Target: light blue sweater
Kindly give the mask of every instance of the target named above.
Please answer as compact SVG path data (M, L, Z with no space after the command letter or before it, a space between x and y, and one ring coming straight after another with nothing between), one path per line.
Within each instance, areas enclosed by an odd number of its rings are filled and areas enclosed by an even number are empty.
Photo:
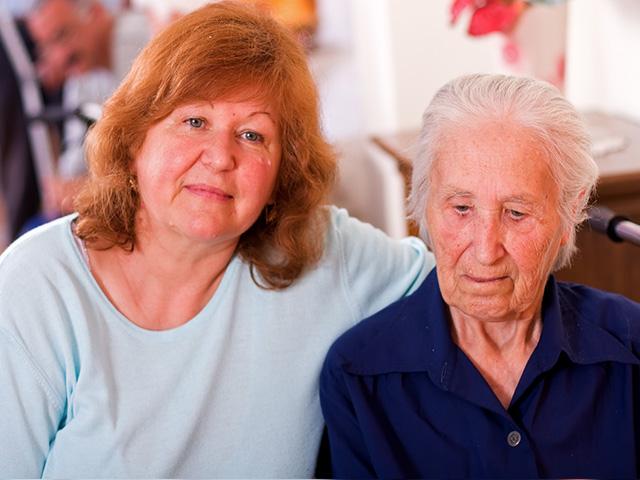
M346 212L332 208L325 253L319 265L282 292L266 291L257 287L250 278L248 264L234 256L215 294L201 312L181 327L163 331L147 331L131 323L111 304L91 274L71 228L72 217L61 218L17 240L0 259L0 477L307 477L312 476L323 424L318 398L318 376L326 351L336 337L358 321L418 287L433 265L433 258L416 238L395 242L373 228L348 217Z

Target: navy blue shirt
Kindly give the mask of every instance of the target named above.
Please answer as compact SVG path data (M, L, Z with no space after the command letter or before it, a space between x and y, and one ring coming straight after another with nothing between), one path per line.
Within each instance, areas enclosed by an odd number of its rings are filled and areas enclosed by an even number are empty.
M417 291L352 328L333 344L322 371L320 386L321 402L327 424L334 476L355 478L478 477L510 478L563 477L639 478L640 474L640 305L620 296L577 285L561 283L550 277L546 286L542 310L543 327L541 337L524 370L508 409L503 407L477 369L451 339L448 308L441 297L435 268Z

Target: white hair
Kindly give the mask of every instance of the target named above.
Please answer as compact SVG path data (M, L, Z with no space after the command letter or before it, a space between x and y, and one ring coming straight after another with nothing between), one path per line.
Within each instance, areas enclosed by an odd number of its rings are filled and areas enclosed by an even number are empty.
M444 85L435 95L423 115L423 122L416 155L413 161L412 189L409 201L409 216L419 227L422 238L430 245L426 222L426 207L434 159L446 132L453 128L494 120L506 120L527 129L540 144L547 157L552 175L559 192L558 211L564 228L570 228L569 240L560 250L552 270L557 270L569 264L576 250L575 238L578 225L587 218L586 209L598 177L598 168L590 153L590 139L580 115L555 87L545 82L529 78L482 74L458 77Z

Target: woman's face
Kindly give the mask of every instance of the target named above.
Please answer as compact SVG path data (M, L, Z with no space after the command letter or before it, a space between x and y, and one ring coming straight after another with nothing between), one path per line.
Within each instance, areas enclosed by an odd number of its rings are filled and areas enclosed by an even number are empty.
M532 138L520 127L503 123L492 123L469 129L455 129L446 133L433 167L427 207L426 219L437 264L438 278L443 297L454 313L458 313L485 321L497 321L538 314L545 283L560 248L567 240L568 232L563 230L557 209L558 192L547 165L547 160Z
M179 106L165 118L150 128L139 151L135 156L133 168L137 178L141 203L137 227L151 231L152 235L182 237L197 242L234 245L242 234L255 222L272 196L281 158L281 146L277 114L272 108L258 101L234 100L195 101Z

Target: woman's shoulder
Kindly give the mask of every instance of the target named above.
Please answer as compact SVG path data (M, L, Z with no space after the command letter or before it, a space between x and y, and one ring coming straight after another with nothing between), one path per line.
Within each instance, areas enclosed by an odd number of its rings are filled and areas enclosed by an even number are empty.
M76 289L84 287L78 284L78 272L82 267L80 250L75 251L74 237L71 231L72 215L55 220L27 233L14 242L0 257L0 339L3 343L3 355L22 365L24 375L30 375L46 390L48 397L59 405L63 402L65 383L64 373L60 368L60 359L76 359L74 333L69 313L73 309L71 300ZM78 315L81 320L85 317Z
M640 303L634 301L624 296L619 294L598 289L580 284L565 282L558 282L558 288L561 299L565 305L569 305L580 310L584 310L590 313L592 318L597 319L605 320L611 317L615 317L631 315L640 315ZM640 317L636 317L639 322L640 326Z
M353 374L364 375L374 375L398 372L420 371L425 369L428 356L424 354L425 347L438 339L446 327L445 314L435 271L432 271L414 292L390 304L349 329L334 342L328 354L329 363L333 362ZM444 344L438 340L438 348L445 348Z
M32 339L53 334L56 331L67 331L70 314L93 300L92 289L88 288L90 275L88 268L82 257L82 250L71 230L75 216L71 215L57 219L27 233L15 241L0 257L0 330L17 338ZM85 318L81 314L77 318Z
M26 233L13 242L0 256L0 279L6 277L9 272L20 277L31 273L50 269L52 264L59 263L63 259L73 253L74 249L71 225L76 215L69 215L54 220Z
M640 303L618 294L601 290L584 285L564 282L558 282L558 292L563 313L574 315L578 321L585 322L605 331L626 345L632 346L635 351L640 354Z
M44 302L46 292L50 292L62 290L69 280L75 281L82 274L83 264L81 250L71 230L71 225L75 217L71 215L57 219L33 230L20 237L9 246L0 257L0 307L4 307L3 303L14 302L14 298L24 298L25 292L30 292L31 298L40 303Z
M336 250L341 250L349 254L365 254L377 258L376 249L380 253L386 253L404 256L419 257L425 260L431 260L431 255L422 241L415 237L391 238L383 231L350 215L347 210L333 206L326 206L326 212L329 217L328 221L326 251L332 253Z
M346 210L327 206L329 216L327 238L323 260L318 270L329 268L339 274L344 291L352 300L358 320L369 316L393 302L415 290L421 283L435 264L433 256L426 248L423 242L413 237L398 239L391 238L379 229L351 217Z

